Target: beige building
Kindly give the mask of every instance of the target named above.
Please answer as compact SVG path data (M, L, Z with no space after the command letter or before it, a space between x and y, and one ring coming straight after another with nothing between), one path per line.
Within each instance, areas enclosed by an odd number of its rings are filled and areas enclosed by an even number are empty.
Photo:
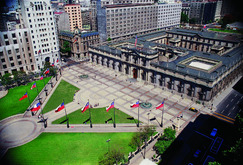
M82 29L82 24L81 9L79 4L68 4L67 6L66 4L64 8L65 10L69 15L70 30L73 31L74 31L75 27L79 27L77 28Z
M10 31L0 32L0 76L1 76L7 73L12 73L15 71L20 71L20 70L28 72L30 71L34 71L36 68L36 64L34 55L31 42L30 41L30 33L28 29L17 29L13 31Z

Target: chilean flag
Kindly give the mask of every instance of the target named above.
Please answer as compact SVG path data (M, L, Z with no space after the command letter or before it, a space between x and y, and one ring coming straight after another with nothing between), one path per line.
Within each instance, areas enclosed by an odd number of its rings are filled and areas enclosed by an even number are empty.
M52 63L52 66L54 66L54 63Z
M84 106L86 107L83 107L81 111L82 113L86 111L89 107L89 102L86 102L88 103Z
M161 104L156 107L156 110L162 108L164 105L164 100Z
M30 110L33 112L34 111L38 111L40 108L40 103L37 103L37 104L33 106Z
M36 88L36 83L34 83L30 89L31 90L34 88Z
M43 80L43 74L40 79L41 80Z
M206 27L206 23L203 28L205 29Z
M58 63L59 62L58 57L56 63Z
M47 68L44 73L47 74L49 73L49 68Z
M110 106L106 108L107 113L111 108L114 108L114 101L113 101Z
M28 97L27 91L19 100L20 101Z
M130 107L133 108L139 107L139 102L138 100L135 104L131 104Z
M61 104L62 105L60 105L56 108L55 112L58 112L64 109L65 108L64 103L63 101Z
M41 52L41 49L39 49L38 54L42 53Z

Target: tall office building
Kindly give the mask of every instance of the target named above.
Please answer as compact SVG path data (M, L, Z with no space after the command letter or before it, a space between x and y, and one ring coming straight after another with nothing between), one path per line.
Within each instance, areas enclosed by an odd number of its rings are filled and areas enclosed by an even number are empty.
M73 31L75 31L73 30L77 27L80 29L82 29L82 24L81 9L79 4L66 4L64 8L65 10L69 15L70 30Z
M179 26L180 22L181 8L182 8L181 3L177 2L173 0L159 1L158 3L154 3L154 0L132 0L128 1L120 0L97 0L96 2L92 1L91 3L92 9L91 8L92 14L92 29L98 30L102 41L104 41L108 38L115 39L123 37L130 37L136 34L142 34L160 29L165 29L177 26Z
M44 67L45 62L49 62L51 63L55 62L60 55L59 54L59 49L57 32L54 17L52 8L49 0L19 0L19 2L21 10L21 17L20 21L23 25L21 26L28 28L30 32L30 41L33 48L33 50L36 62L37 68L38 70Z

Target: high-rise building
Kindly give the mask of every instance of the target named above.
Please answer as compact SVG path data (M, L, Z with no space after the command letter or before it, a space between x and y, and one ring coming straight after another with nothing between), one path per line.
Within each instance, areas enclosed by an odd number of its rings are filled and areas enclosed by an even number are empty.
M158 3L154 3L154 0L132 0L128 1L120 0L99 0L91 2L91 7L92 17L91 24L92 30L98 30L102 41L108 40L106 38L117 39L123 37L130 37L136 34L141 34L157 30L158 29L165 29L177 26L179 26L180 22L181 8L182 8L181 3L178 3L173 0L159 1Z
M65 10L69 15L70 30L73 31L75 31L73 30L77 27L80 29L82 29L82 21L81 12L80 5L78 4L66 4L64 8Z
M59 49L57 33L54 17L52 8L49 0L19 0L19 2L21 10L21 15L20 22L22 23L22 27L28 28L28 29L30 33L30 44L32 47L37 67L37 70L42 69L46 61L51 63L55 62L60 55L59 54Z

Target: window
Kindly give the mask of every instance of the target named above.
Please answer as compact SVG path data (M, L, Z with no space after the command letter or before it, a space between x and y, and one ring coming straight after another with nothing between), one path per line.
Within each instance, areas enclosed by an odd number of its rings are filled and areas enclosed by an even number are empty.
M8 38L7 34L4 34L4 39L8 39Z
M1 59L2 63L6 62L5 61L5 59Z
M13 61L13 57L9 57L9 60L12 61Z
M11 50L8 50L8 54L11 54Z

